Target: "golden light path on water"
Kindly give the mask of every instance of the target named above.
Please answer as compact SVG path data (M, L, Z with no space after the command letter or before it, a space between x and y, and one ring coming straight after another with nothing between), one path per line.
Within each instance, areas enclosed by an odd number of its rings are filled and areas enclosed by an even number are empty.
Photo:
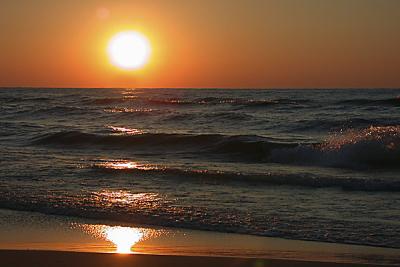
M135 253L134 249L136 244L142 241L157 237L166 232L163 230L158 230L147 228L130 227L120 226L113 226L90 224L78 224L80 225L75 225L87 234L97 239L101 239L106 240L112 243L112 247L104 249L108 251L112 248L112 252L124 254ZM145 207L149 205L152 205L160 200L160 196L156 193L146 192L135 193L124 190L103 190L93 193L94 200L105 205L135 205L139 207ZM118 160L114 161L109 161L95 165L98 167L106 169L123 170L135 169L148 170L158 169L157 167L139 163L138 162L122 160ZM123 127L116 130L122 131Z
M160 236L165 231L146 228L119 226L114 226L91 224L80 224L76 226L84 232L97 239L107 240L113 244L113 252L125 254L130 253L134 253L134 247L138 242L143 241ZM148 192L134 193L123 190L101 190L103 191L93 192L94 200L107 206L114 205L135 205L139 207L145 207L151 203L159 201L160 197L155 193ZM119 169L125 170L123 169L147 168L138 163L129 161L117 161L115 162L108 162L104 163L104 168ZM105 249L109 251L110 247Z

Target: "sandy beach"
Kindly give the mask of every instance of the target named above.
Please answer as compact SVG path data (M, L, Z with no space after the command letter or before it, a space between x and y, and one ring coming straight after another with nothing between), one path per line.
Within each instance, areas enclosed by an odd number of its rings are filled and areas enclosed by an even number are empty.
M146 255L129 255L73 252L45 251L28 251L0 250L0 258L3 266L23 267L27 266L38 267L64 267L62 266L111 267L144 266L149 267L153 266L166 267L174 266L178 267L189 266L195 267L199 266L207 266L211 267L216 266L254 267L272 266L277 267L313 267L319 266L326 267L347 266L351 267L374 266L390 266L388 265L346 264L322 262L301 261L268 259L239 258L221 257L178 256Z
M182 266L250 266L254 267L269 266L379 266L383 265L394 266L400 263L398 249L330 243L305 241L205 231L126 224L121 224L117 222L92 220L70 217L46 215L39 213L4 210L0 210L0 256L3 266Z

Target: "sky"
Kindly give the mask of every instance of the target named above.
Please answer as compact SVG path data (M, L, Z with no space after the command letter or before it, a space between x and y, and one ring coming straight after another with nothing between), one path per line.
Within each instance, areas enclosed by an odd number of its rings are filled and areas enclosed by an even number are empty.
M400 88L400 1L396 0L156 0L149 1L127 0L73 0L65 1L43 0L0 0L0 87L122 87L265 88ZM151 44L151 56L149 62L141 69L128 71L113 66L107 54L107 44L116 33L127 30L138 31L147 37Z

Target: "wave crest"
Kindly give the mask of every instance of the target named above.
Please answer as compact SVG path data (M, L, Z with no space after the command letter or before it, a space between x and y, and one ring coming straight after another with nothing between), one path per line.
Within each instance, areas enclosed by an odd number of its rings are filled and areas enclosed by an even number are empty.
M108 105L129 102L140 103L148 105L164 106L167 105L179 106L206 105L227 105L247 107L268 107L272 105L296 105L311 102L311 100L303 99L295 99L297 100L281 98L271 99L256 99L238 98L216 97L210 97L189 99L185 98L168 98L142 97L134 96L132 97L126 96L122 97L113 97L99 98L91 100L90 104L97 105Z
M293 149L278 149L272 152L270 159L275 162L284 163L291 163L328 166L337 167L360 168L382 168L386 167L393 168L400 168L400 126L389 126L377 127L371 126L371 127L359 130L351 129L334 134L324 142L310 146L301 145Z
M116 173L114 172L131 173L137 175L160 175L168 178L185 180L192 179L211 180L215 182L236 182L250 184L262 184L279 185L300 186L313 188L336 187L346 190L367 191L400 191L400 181L394 181L379 179L372 179L326 176L319 176L307 173L288 174L280 173L248 173L221 171L217 170L197 169L186 169L162 166L125 161L110 162L102 163L92 165L92 169L104 172Z
M372 126L365 129L344 131L333 135L324 142L311 144L307 143L300 144L293 142L277 142L268 138L254 135L244 136L232 136L217 134L202 134L198 135L190 134L146 133L139 131L128 131L124 128L118 128L118 134L102 135L72 131L49 134L36 138L32 143L42 145L66 146L81 149L89 148L93 146L110 149L144 151L151 152L174 153L185 152L194 154L198 156L214 156L221 160L235 160L249 162L267 162L300 165L311 165L360 169L377 168L400 168L400 126L394 126L376 127ZM113 131L117 130L114 126Z

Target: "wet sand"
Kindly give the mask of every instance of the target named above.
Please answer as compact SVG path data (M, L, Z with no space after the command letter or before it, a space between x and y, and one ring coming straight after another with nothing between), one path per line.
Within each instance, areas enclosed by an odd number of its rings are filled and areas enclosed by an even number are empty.
M17 266L155 266L247 266L253 267L276 266L399 266L400 262L399 249L306 241L206 231L198 231L185 229L123 224L117 222L92 220L71 217L55 216L37 213L6 210L0 210L0 266L10 267Z
M275 267L308 267L319 266L324 267L347 266L351 267L374 266L387 266L383 265L349 264L303 261L268 259L241 258L223 257L178 256L154 255L145 255L94 253L72 252L48 251L32 251L0 250L0 258L2 266L24 267L28 266L33 267L62 267L66 266L87 267L125 267L132 266L139 267L144 266L148 267L152 266L165 267L178 267L182 266L201 267L206 266L210 267L217 266L254 267L274 266Z

